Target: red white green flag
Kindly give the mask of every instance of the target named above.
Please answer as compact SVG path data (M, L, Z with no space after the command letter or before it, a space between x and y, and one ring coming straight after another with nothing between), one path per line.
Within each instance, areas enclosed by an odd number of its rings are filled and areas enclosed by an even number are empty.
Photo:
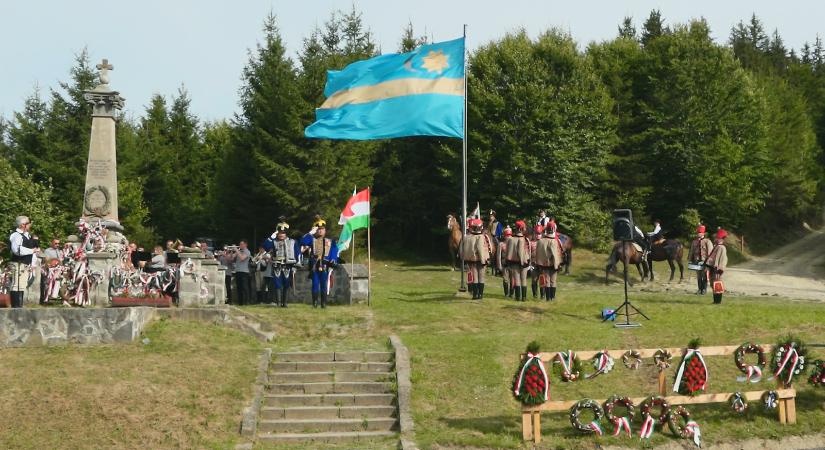
M358 192L354 192L352 197L350 198L340 216L339 225L343 225L343 229L341 233L337 244L339 252L347 249L352 241L353 231L368 227L370 219L370 196L368 188Z

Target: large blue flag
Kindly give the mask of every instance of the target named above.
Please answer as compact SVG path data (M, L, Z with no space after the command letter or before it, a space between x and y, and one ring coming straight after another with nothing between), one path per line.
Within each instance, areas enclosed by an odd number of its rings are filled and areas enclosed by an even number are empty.
M305 129L305 136L312 138L367 140L422 135L464 138L464 38L450 41L425 45L409 53L383 55L350 64L340 71L329 71L325 92L326 100L316 111L316 122Z

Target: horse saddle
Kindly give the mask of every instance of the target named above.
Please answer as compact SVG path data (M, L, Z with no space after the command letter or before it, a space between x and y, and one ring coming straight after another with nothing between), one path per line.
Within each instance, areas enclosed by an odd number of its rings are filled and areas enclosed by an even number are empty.
M653 245L660 245L664 243L665 241L664 237L659 239L653 242Z
M637 252L641 253L643 252L643 248L637 243L633 242L632 244Z

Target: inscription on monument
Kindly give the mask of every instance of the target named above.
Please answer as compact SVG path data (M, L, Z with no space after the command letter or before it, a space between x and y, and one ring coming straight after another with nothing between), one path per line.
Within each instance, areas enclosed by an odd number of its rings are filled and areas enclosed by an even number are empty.
M111 160L90 160L88 163L88 174L90 177L99 178L107 177L112 169L113 165Z

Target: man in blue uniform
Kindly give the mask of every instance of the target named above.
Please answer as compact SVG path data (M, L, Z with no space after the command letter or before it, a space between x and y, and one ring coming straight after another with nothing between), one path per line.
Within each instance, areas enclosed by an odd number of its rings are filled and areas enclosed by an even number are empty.
M303 236L300 242L302 252L308 255L310 269L312 281L312 291L313 307L318 307L319 296L321 308L325 308L332 281L331 271L338 262L338 249L335 241L326 237L326 223L319 215L316 219L310 232Z
M287 307L287 295L289 287L292 285L296 265L300 256L300 249L297 245L295 240L288 238L287 233L289 226L286 222L284 217L281 217L279 222L276 227L276 231L263 243L265 250L269 251L271 255L271 259L270 263L272 282L274 286L275 300L276 304L280 304L280 307Z

